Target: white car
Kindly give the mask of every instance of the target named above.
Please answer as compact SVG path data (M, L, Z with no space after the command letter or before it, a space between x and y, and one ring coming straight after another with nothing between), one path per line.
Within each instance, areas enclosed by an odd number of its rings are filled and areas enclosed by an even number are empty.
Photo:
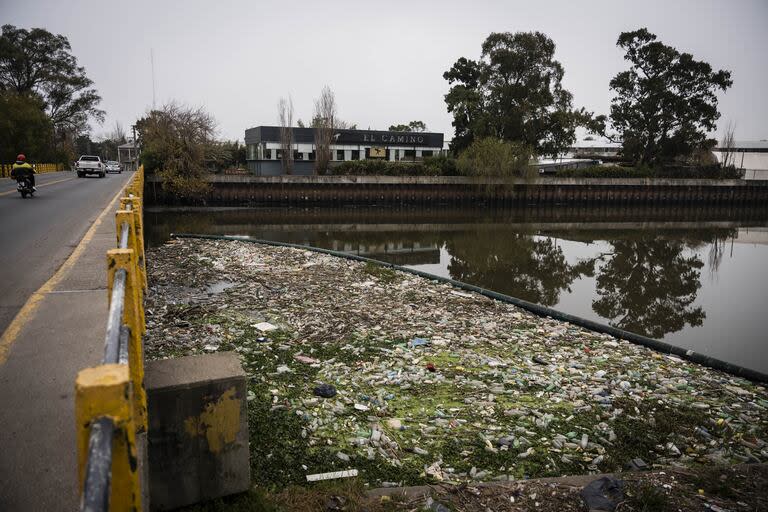
M112 172L121 173L122 171L121 167L119 162L115 161L106 161L106 172L108 173Z
M84 177L89 174L96 174L102 179L105 175L105 167L99 156L83 155L78 160L75 165L75 169L79 178Z

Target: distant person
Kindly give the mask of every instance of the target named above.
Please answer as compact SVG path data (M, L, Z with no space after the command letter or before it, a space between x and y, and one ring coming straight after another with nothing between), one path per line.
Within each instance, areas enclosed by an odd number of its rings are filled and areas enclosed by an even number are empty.
M35 178L34 176L35 172L33 168L30 164L26 162L26 158L24 154L19 154L15 162L12 167L11 176L12 179L16 179L28 176L30 179L33 190L36 191L35 182Z

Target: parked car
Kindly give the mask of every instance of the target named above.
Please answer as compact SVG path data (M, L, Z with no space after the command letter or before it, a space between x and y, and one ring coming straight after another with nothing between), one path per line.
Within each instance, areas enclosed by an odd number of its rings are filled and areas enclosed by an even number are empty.
M121 173L122 169L119 162L115 161L107 161L106 164L106 172L110 173L111 172Z
M102 179L105 175L105 166L99 156L82 155L76 163L77 176L81 178L89 174L96 174Z

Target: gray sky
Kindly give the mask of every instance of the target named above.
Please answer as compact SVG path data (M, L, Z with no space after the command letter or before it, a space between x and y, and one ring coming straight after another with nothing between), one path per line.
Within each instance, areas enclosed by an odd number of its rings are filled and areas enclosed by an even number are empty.
M0 0L0 21L22 27L42 27L69 37L74 53L100 91L108 117L104 125L94 127L95 135L108 131L117 120L127 127L152 105L150 49L154 51L156 104L173 99L191 105L203 105L218 119L220 137L242 139L246 127L277 123L276 103L281 96L292 95L297 118L310 119L314 100L325 83L335 91L340 116L362 128L385 129L391 124L420 119L431 129L452 136L451 120L442 98L449 87L441 75L461 56L478 59L482 42L491 31L543 31L557 44L556 58L565 66L565 86L574 94L574 104L599 113L608 113L611 96L607 86L612 77L627 66L615 42L620 32L645 26L662 41L732 73L734 85L720 100L720 130L730 120L736 123L736 139L768 139L768 56L768 1L567 1L338 1L160 1Z

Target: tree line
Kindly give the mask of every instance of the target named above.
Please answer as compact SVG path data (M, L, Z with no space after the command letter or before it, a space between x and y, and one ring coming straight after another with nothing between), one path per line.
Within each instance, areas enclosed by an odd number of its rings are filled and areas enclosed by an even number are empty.
M105 140L114 135L120 135L122 139L113 140L103 147L89 139L89 120L103 122L106 113L98 108L101 98L90 79L71 51L71 45L65 36L53 34L42 28L24 29L7 24L2 26L0 37L0 161L13 161L17 153L24 152L35 162L71 162L84 146L93 149L97 144L99 153L126 140L119 124ZM108 156L116 156L116 148Z
M555 58L555 43L542 32L491 33L482 45L480 58L476 60L460 57L444 75L451 87L444 99L452 116L455 135L450 149L457 156L471 149L475 153L487 153L495 147L511 144L507 149L521 155L560 156L575 142L576 128L583 127L589 132L620 143L623 158L639 166L661 166L674 162L696 162L697 155L714 147L717 141L707 138L707 133L714 130L719 117L717 93L732 87L731 72L713 69L710 65L661 42L644 27L634 31L621 33L616 43L625 53L624 58L631 66L615 76L608 85L613 95L609 114L598 114L574 107L572 94L563 87L564 67Z

